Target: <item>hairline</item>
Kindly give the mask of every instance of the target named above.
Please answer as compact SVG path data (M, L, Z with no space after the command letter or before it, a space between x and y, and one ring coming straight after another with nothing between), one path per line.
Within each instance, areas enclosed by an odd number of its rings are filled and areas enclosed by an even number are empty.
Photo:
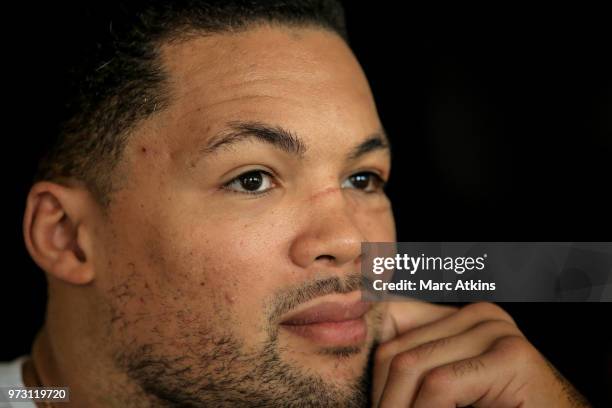
M338 30L333 27L314 20L295 21L273 18L260 17L233 25L214 28L195 27L187 22L178 23L159 36L148 41L154 53L149 65L150 70L160 69L162 76L158 81L153 83L152 93L158 100L155 104L156 108L138 118L114 135L119 145L119 151L115 161L111 160L108 171L109 176L106 188L100 186L98 182L87 176L71 175L67 176L57 175L49 179L43 178L36 180L56 182L67 187L84 184L101 208L103 214L107 215L112 202L113 195L124 188L128 177L122 177L117 173L121 171L120 167L124 163L126 147L134 133L138 132L146 121L165 111L172 103L171 76L170 71L164 61L163 54L164 48L181 45L190 41L217 35L238 35L250 31L265 27L281 29L311 29L328 33L337 36L350 48L346 33ZM114 101L107 100L101 110L107 109Z

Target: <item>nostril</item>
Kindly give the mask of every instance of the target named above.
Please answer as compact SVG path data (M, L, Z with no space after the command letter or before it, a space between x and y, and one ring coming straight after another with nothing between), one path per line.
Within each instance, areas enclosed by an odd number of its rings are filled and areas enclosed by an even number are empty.
M322 260L335 261L335 257L330 255L320 255L316 257L316 260Z

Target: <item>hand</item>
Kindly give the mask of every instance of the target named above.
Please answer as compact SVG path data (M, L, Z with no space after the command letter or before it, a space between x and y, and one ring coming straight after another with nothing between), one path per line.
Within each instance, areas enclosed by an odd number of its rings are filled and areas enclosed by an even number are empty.
M373 379L372 400L375 407L385 408L414 407L515 407L589 407L588 403L526 339L510 316L501 308L491 303L475 303L460 309L414 301L388 303L380 344L375 354Z

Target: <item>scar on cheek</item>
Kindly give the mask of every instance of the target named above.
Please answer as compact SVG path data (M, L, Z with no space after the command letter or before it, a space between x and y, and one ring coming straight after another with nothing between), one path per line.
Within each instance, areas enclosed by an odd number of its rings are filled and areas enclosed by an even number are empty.
M316 193L308 198L308 201L313 201L329 194L335 193L336 192L341 191L341 188L337 187L330 187L326 189Z

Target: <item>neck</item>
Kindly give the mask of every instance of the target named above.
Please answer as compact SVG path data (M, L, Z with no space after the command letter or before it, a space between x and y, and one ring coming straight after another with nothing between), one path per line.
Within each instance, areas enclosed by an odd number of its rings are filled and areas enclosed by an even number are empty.
M24 385L48 387L55 386L70 387L70 401L69 406L96 408L120 407L131 406L140 408L151 407L150 400L136 384L124 374L112 369L112 365L104 365L103 354L94 352L83 353L71 344L64 344L65 347L57 347L53 340L57 338L50 334L48 328L43 327L36 337L33 346L30 361L24 365L23 370Z
M53 353L46 328L44 326L38 334L35 339L31 353L32 363L29 367L27 381L31 382L33 381L39 384L38 386L59 386L63 383L61 375L58 369L57 362Z
M44 326L36 337L33 346L31 353L31 358L24 362L22 369L23 384L27 387L46 387L61 383L57 383L49 379L49 374L55 372L55 362L50 358L54 355L49 352L49 346L47 334ZM51 408L55 406L50 402L36 403L37 407L47 407ZM37 365L41 365L45 368L44 373L45 380L42 379Z

